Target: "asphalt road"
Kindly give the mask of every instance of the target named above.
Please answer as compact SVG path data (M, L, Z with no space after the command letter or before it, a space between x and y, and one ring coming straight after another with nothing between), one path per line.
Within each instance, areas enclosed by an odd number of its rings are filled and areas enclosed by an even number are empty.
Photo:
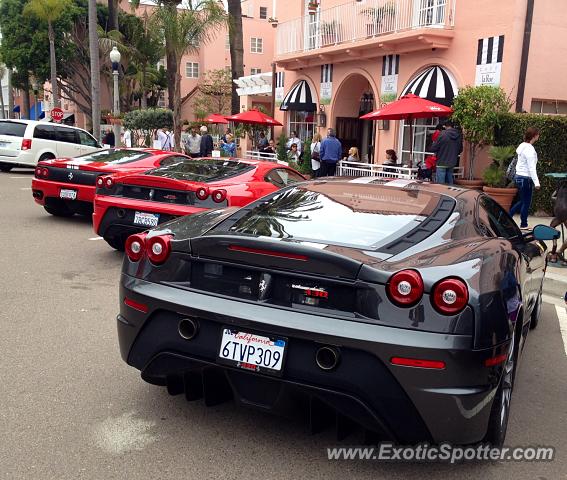
M517 379L507 442L511 446L543 445L556 447L556 460L546 463L473 463L458 465L385 463L362 461L327 461L326 447L337 445L331 432L309 437L302 425L227 405L207 409L201 402L188 403L181 397L170 397L164 390L144 383L136 372L121 361L118 350L115 322L121 255L93 236L89 218L58 219L49 215L31 199L31 172L14 171L0 175L0 479L234 479L238 478L405 479L567 479L567 359L555 305L545 304L540 325L528 340Z

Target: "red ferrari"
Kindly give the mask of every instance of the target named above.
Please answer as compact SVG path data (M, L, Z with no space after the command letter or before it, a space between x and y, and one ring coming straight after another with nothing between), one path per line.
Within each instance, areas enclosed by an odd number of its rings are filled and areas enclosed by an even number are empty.
M124 172L130 173L146 171L157 167L179 162L189 158L181 154L153 149L108 149L73 158L67 158L48 160L39 162L35 170L35 177L32 181L32 192L36 203L43 206L48 213L58 216L71 216L75 214L90 215L93 210L93 202L95 194L97 178L102 175Z
M304 181L304 177L289 167L272 162L235 159L202 158L192 159L155 169L141 174L102 176L97 181L97 189L94 204L93 224L95 232L106 240L114 249L123 250L126 238L132 234L141 232L177 217L205 211L209 209L243 206L261 197L291 184Z

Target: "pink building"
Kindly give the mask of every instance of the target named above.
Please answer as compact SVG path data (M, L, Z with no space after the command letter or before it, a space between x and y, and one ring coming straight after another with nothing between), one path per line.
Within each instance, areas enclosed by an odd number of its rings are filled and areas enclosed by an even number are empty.
M288 132L294 128L305 140L315 131L325 133L327 127L335 128L346 149L357 145L364 161L383 163L385 149L394 148L406 162L409 156L409 127L401 122L372 122L358 120L359 116L407 92L411 92L440 103L448 104L464 85L500 85L516 103L515 110L550 114L567 113L567 91L563 85L567 67L567 9L560 9L554 0L475 0L318 0L292 0L279 10L275 58L278 66L278 87L276 97L281 106L277 116ZM414 142L416 157L422 159L430 143L432 130L437 119L418 121Z

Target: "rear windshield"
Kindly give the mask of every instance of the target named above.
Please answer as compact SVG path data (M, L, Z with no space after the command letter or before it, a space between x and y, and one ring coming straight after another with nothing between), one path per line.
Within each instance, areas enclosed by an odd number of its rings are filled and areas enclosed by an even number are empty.
M237 161L223 160L198 159L196 160L188 160L155 169L146 174L187 181L204 182L204 183L217 181L243 174L254 169L253 165L242 163Z
M362 185L340 182L298 186L278 193L269 200L255 205L229 229L232 233L264 236L279 238L304 240L320 243L374 249L385 243L399 238L421 224L435 209L441 197L433 193L374 185Z
M13 122L0 121L0 135L4 135L20 137L24 137L25 132L27 125L23 123Z
M137 161L148 157L152 155L151 153L133 150L111 150L103 150L77 157L72 161L76 162L78 160L86 163L95 162L104 162L110 164L125 164Z

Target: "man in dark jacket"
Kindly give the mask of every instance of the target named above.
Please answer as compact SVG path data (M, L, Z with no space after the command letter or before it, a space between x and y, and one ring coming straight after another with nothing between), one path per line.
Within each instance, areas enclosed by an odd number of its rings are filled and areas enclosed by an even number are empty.
M212 136L208 134L208 130L206 126L202 126L200 129L201 134L200 151L200 157L211 157L214 146Z
M463 149L463 142L461 132L455 128L451 121L447 121L444 126L445 130L441 134L437 140L431 146L429 150L437 155L436 174L436 182L443 184L453 184L453 169L459 164L459 156Z
M342 151L342 146L340 141L335 137L335 132L332 128L328 128L328 136L321 142L319 154L320 154L321 170L320 176L334 176L336 172L336 168L337 162L341 159Z

